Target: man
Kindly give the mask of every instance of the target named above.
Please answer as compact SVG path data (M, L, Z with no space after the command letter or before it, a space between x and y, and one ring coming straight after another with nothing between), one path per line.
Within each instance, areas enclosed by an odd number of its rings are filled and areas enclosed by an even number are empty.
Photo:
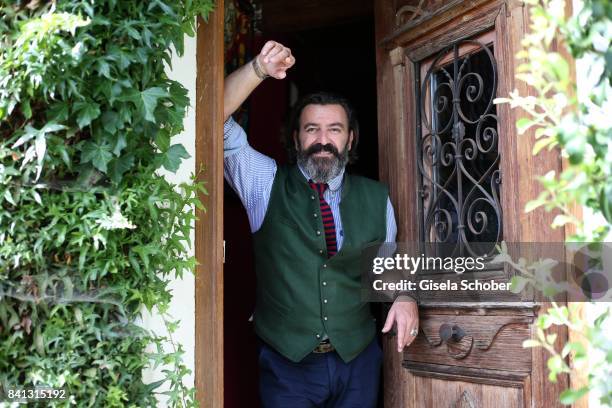
M259 352L260 390L263 407L372 407L376 404L382 353L376 339L374 322L367 303L361 301L359 257L362 246L374 242L395 242L396 223L386 187L375 181L345 174L345 165L353 157L359 134L357 120L346 99L331 94L321 93L306 96L295 107L287 134L290 156L297 164L278 167L274 161L249 147L244 131L229 117L267 76L282 80L295 61L290 49L276 42L268 41L256 58L227 77L225 82L224 101L225 128L224 133L225 176L246 207L254 241L257 279L257 302L253 320L256 333L261 340ZM383 329L385 333L396 325L398 352L411 343L418 332L418 313L416 304L410 297L400 297L392 305Z

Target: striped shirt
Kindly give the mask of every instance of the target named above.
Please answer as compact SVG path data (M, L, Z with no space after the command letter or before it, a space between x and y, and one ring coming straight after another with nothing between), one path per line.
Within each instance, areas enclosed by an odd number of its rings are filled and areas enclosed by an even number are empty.
M231 117L224 123L224 174L227 181L237 194L246 210L252 233L256 232L262 226L270 199L273 182L277 168L277 164L273 159L258 152L249 145L246 134L240 125ZM332 211L335 225L337 246L338 250L342 248L343 237L342 221L340 211L340 205L344 168L340 174L328 182L328 187L324 192L324 197ZM387 199L386 222L386 242L395 242L397 230L393 207L388 197ZM304 169L299 167L306 180L310 178Z

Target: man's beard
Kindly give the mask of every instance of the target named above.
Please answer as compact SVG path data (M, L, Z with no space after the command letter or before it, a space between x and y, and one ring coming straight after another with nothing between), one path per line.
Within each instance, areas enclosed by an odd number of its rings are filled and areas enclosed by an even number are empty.
M297 153L297 162L308 174L314 183L327 183L341 173L348 161L349 152L347 146L340 153L333 144L327 144L315 143L305 150L300 149ZM327 151L334 155L330 157L314 157L314 154L322 151Z

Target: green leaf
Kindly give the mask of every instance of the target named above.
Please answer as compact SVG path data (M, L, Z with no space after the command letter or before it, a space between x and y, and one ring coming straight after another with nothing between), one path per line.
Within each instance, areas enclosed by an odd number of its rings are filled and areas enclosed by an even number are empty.
M552 382L556 382L556 378L558 374L564 371L564 368L565 364L561 357L559 355L555 355L551 357L550 357L547 362L548 369L550 370L549 378L550 378Z
M157 381L147 384L145 384L144 389L145 393L148 394L149 394L156 389L162 385L166 380L167 379L164 379Z
M551 138L544 138L546 139L541 139L536 142L532 150L532 155L536 155L544 148L550 145L555 143L555 140Z
M574 352L575 357L580 358L586 356L586 349L582 343L578 342L568 342L564 347L561 354L563 358L567 357L570 353L570 352Z
M572 218L568 216L562 214L558 214L554 219L551 225L552 228L556 228L564 226L565 224L572 223Z
M16 204L12 195L10 191L11 190L7 188L5 191L4 196L5 200L9 202L10 203L15 206Z
M525 208L524 212L526 213L530 212L543 205L547 203L548 192L544 192L544 194L541 194L537 199L529 201L526 205Z
M553 320L551 319L549 315L543 314L538 317L537 322L538 327L544 330L548 329L553 324Z
M568 140L565 146L565 150L569 155L569 160L571 164L576 165L581 163L583 159L585 151L585 142L583 138L579 136L575 136Z
M523 277L519 276L513 276L511 279L510 291L513 293L521 293L529 281Z
M100 105L94 102L89 103L87 102L77 102L74 106L74 110L77 115L77 123L80 129L82 129L87 126L90 125L93 120L100 116Z
M121 101L128 101L134 103L147 121L155 122L154 112L158 104L158 100L168 96L168 93L163 89L159 87L152 87L140 92L136 90L132 89L127 90L120 96L117 99Z
M116 134L115 135L115 141L113 150L113 154L115 154L115 156L119 156L124 148L127 147L126 137L125 133L121 132Z
M169 94L161 88L157 87L153 87L147 89L141 93L142 102L145 116L145 119L152 122L155 122L154 112L160 98L166 97Z
M103 76L110 79L111 78L110 73L110 66L105 60L101 59L98 59L96 69L100 76Z
M58 122L63 122L67 120L69 115L69 105L65 102L59 102L52 105L47 111L47 116L48 120Z
M82 148L81 163L91 163L95 168L104 173L108 172L107 171L107 167L108 163L112 158L111 148L109 144L105 142L100 143L93 141L88 141L84 143Z
M37 352L42 356L45 356L45 352L43 336L42 335L40 326L37 326L34 331L33 340L34 347Z
M577 390L567 389L562 392L559 397L560 402L565 405L570 405L588 393L589 388L586 386Z
M124 173L133 167L134 163L134 154L128 154L112 160L109 164L108 169L108 174L111 180L116 183L120 182L122 178Z
M528 118L519 118L516 123L517 129L519 134L522 134L535 124L535 123L532 119Z
M541 342L533 339L523 340L522 347L525 348L537 347L541 346Z
M569 309L565 306L561 306L556 308L551 308L547 310L548 314L553 321L555 325L560 325L564 324L565 321L569 320Z
M42 167L45 154L46 150L46 133L44 127L37 135L35 141L35 150L37 158L37 168L36 181L39 178L42 171Z
M42 200L39 193L37 191L33 190L32 191L32 196L37 204L41 205L41 206L43 205Z
M119 118L119 113L112 111L105 111L101 118L103 129L112 134L122 127L122 124Z
M25 119L30 119L32 116L32 111L29 99L25 99L22 103L21 105L21 109Z
M176 172L180 166L182 159L186 159L190 157L183 145L179 144L175 144L170 147L167 152L163 153L163 159L162 163L163 167L172 172Z
M155 143L159 150L163 152L167 151L169 149L170 145L170 136L167 130L165 129L159 129L155 136Z

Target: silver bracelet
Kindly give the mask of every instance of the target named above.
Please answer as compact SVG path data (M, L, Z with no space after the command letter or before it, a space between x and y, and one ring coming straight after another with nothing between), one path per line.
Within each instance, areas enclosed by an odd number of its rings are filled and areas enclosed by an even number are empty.
M264 73L262 69L260 67L257 61L257 57L252 60L252 66L254 70L255 73L259 79L264 80L269 77L269 75Z

